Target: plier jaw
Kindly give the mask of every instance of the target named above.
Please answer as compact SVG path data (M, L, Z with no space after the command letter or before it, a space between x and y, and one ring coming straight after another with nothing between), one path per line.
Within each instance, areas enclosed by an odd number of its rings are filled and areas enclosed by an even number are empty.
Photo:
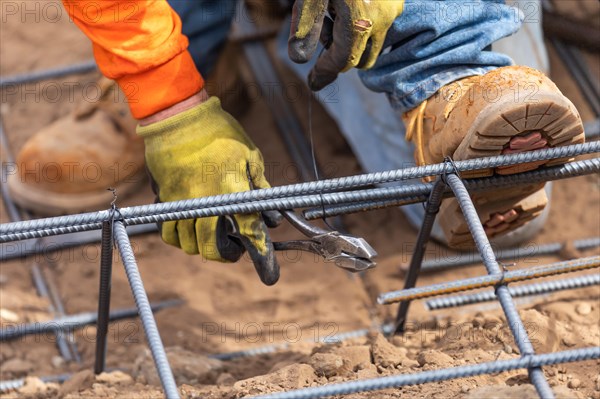
M377 252L362 238L355 237L341 234L336 231L328 231L315 226L311 225L302 218L291 211L282 211L283 216L296 228L308 237L308 240L298 240L279 242L275 242L274 246L276 250L300 250L314 253L320 256L327 262L332 262L337 266L351 272L361 272L373 268L376 264L373 259L377 256Z

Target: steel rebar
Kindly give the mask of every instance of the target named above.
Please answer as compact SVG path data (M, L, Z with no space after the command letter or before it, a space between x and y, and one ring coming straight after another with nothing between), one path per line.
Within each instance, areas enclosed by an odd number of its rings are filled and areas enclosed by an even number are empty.
M41 270L48 287L48 296L54 307L56 316L61 317L66 317L66 311L58 288L54 280L54 276L50 274L49 269L50 262L46 262L46 267ZM81 363L81 359L75 338L72 331L66 331L64 337L68 344L69 350L71 351L72 357L77 363Z
M114 238L122 260L132 292L155 364L163 389L167 398L180 398L179 394L172 370L169 363L150 305L138 268L127 232L123 223L119 221L115 221L113 225Z
M535 256L540 256L556 254L564 249L566 243L556 243L542 244L538 245L531 243L532 244L519 248L499 249L496 253L496 260L504 260L508 259L517 261ZM464 254L448 255L441 259L431 259L423 261L422 272L431 272L455 267L459 267L469 265L478 264L482 261L477 253L468 253ZM573 246L576 250L583 251L598 247L600 246L600 236L573 241Z
M433 382L437 382L488 374L494 374L517 369L546 366L557 364L595 359L600 358L600 347L592 347L590 348L578 349L546 354L532 355L515 359L494 361L473 365L462 366L410 374L395 375L362 380L356 380L288 391L257 396L253 398L272 399L313 399L393 388L399 388L405 386L416 385Z
M352 197L353 192L345 192L345 198L338 193L330 193L329 202L325 202L326 194L321 195L294 197L309 193L316 193L332 191L406 179L410 179L453 172L455 167L458 171L478 170L541 160L571 157L600 150L600 142L586 143L522 153L482 158L455 162L454 165L439 164L318 181L193 199L124 208L120 209L121 218L129 224L141 224L191 218L241 213L251 213L268 210L294 208L349 202L348 198L353 198L357 201L371 199L362 197L365 193ZM110 212L106 210L81 214L4 224L0 225L0 242L5 242L23 239L88 230L101 229L101 222L108 219Z
M447 174L445 179L455 195L484 264L489 275L503 275L484 229L468 191L460 178L454 174ZM500 280L495 288L496 294L503 310L511 332L523 359L536 354L508 289L507 282ZM535 386L538 395L543 399L550 399L554 398L553 392L540 367L527 367L531 383Z
M431 193L425 209L425 215L418 236L415 248L411 260L410 266L405 278L404 290L414 288L420 273L421 266L427 245L430 239L431 233L436 217L439 212L443 192L446 186L443 178L438 178L431 191ZM395 325L394 334L400 334L404 332L406 320L411 301L409 300L403 300L400 304L397 312Z
M573 260L554 263L547 265L511 271L501 272L478 277L471 278L427 286L395 291L382 294L378 297L378 303L383 304L390 304L405 300L421 299L430 297L488 287L494 286L501 283L510 283L551 276L566 273L592 269L600 267L600 256L589 257Z
M48 288L47 283L38 264L34 262L31 266L31 272L34 285L39 296L43 298L47 298L49 303L48 306L48 312L56 316L58 313L52 300ZM61 357L68 362L74 360L69 344L65 336L61 334L56 334L56 344Z
M98 301L95 359L94 370L95 374L99 374L103 372L105 368L106 353L107 347L107 338L109 322L111 291L112 269L113 246L112 231L113 222L109 221L104 221L102 228L101 255L100 266Z
M511 175L507 175L465 180L465 185L469 191L481 191L519 185L527 185L540 182L552 181L600 172L600 159L585 160L547 168L543 168L532 171ZM391 187L387 188L389 195L382 200L378 199L349 204L344 203L318 207L304 211L304 215L307 220L319 219L323 217L341 215L409 204L426 201L433 185L432 183L417 183L409 185L413 188L409 192L407 186ZM453 196L451 190L447 190L444 194L444 198ZM395 191L399 191L396 196L392 196Z
M550 41L554 47L557 53L571 74L584 97L587 101L592 111L596 116L600 116L600 95L597 81L597 77L592 76L588 66L579 49L569 46L554 38L551 38Z
M67 66L43 70L0 78L0 88L2 88L13 85L18 85L35 82L43 80L54 79L76 74L82 74L91 72L96 70L97 68L96 64L94 60L90 60L81 63Z
M509 287L509 291L513 298L521 297L544 294L565 290L600 285L600 274L593 274L566 279ZM426 305L429 310L437 310L479 303L493 301L497 299L496 294L492 291L485 291L478 293L437 298L427 301Z
M51 333L60 333L66 331L70 331L97 323L98 317L98 311L93 312L85 312L53 319L48 321L13 325L9 327L4 327L0 329L0 342L18 338L28 335ZM126 308L112 311L109 315L109 320L112 322L135 317L139 314L137 308ZM152 312L156 312L166 308L176 306L182 303L183 301L176 299L161 302L151 303Z
M10 243L0 244L0 261L4 261L38 255L53 257L51 255L57 251L67 249L84 245L97 243L101 241L101 231L89 230L91 231L84 231L62 235L54 236L53 240L46 239L42 242L37 238L21 241L18 243ZM158 232L157 226L152 224L127 226L128 235L132 236Z

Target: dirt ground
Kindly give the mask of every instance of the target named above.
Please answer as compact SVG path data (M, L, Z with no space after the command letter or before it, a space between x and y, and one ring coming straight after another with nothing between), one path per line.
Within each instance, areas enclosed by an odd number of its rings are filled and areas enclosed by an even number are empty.
M399 209L388 209L344 217L349 232L365 238L379 252L378 267L362 276L352 276L308 254L278 254L282 269L281 281L271 288L261 285L249 260L227 265L203 261L166 245L155 234L132 238L144 283L152 301L180 297L184 304L157 313L157 322L183 397L232 398L349 380L420 371L518 357L518 351L499 308L495 303L429 313L420 301L413 304L409 320L411 328L405 336L388 339L377 333L336 344L320 344L319 340L339 333L376 326L393 319L396 307L376 305L376 294L403 287L401 267L409 262L416 235ZM123 397L132 398L162 397L148 352L140 322L133 320L111 323L106 366L117 371L95 377L92 373L96 329L92 326L76 331L75 337L83 363L65 363L59 356L53 336L35 336L0 344L0 381L30 376L21 390L0 394L4 397L53 398ZM97 309L99 245L89 245L36 258L4 262L0 270L0 321L3 326L51 319L46 300L38 297L31 280L30 265L36 260L50 271L61 293L68 315ZM5 76L87 60L92 57L90 44L64 14L59 18L9 17L4 13L0 34L0 76ZM538 353L600 345L600 289L595 287L520 300L519 309ZM14 154L39 129L73 110L87 85L99 77L93 73L27 85L2 98L1 116ZM600 176L588 176L555 183L550 218L542 233L528 246L600 236ZM524 370L348 396L354 398L445 397L468 398L523 398L536 397ZM239 119L271 165L269 179L274 186L292 183L298 179L269 111L267 100L256 98L248 103ZM359 174L360 166L333 123L319 106L313 108L313 126L319 162L330 166L325 177ZM590 361L543 368L558 397L600 399L600 361ZM585 121L593 116L564 67L552 53L552 76L563 91L576 103ZM120 261L115 257L111 308L133 307L133 300ZM223 361L208 359L207 355L260 347L271 343L287 343L288 347L274 353ZM482 265L422 276L419 285L485 274ZM527 267L580 256L598 255L598 249L583 252L565 251L560 255L518 260L516 267ZM146 184L134 197L119 200L120 206L153 202L153 196ZM298 238L298 233L285 223L271 233L274 240ZM63 374L76 373L66 384L42 383L37 377ZM293 105L306 124L308 95L304 93ZM433 244L428 249L427 258L451 256L448 250ZM596 76L600 76L598 54L588 55ZM62 94L49 100L52 87L59 87ZM72 97L63 93L76 82ZM287 72L286 82L299 82ZM1 222L9 221L2 207Z

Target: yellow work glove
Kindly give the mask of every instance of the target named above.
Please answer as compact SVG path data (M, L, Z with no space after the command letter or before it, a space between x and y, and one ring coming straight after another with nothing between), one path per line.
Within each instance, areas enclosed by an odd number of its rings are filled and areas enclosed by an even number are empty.
M167 119L145 126L138 126L137 133L144 138L146 164L152 179L154 191L160 202L188 199L251 190L250 179L255 188L271 187L264 176L264 167L262 155L243 130L239 123L221 108L220 101L214 96L206 101ZM164 222L160 227L162 239L169 244L179 247L189 254L201 254L204 259L225 262L235 262L247 250L262 281L269 286L279 279L279 267L275 259L273 246L261 215L251 214L228 217L214 217Z
M313 57L319 39L326 43L327 50L320 56L309 75L308 84L312 90L320 90L335 80L338 74L354 67L367 69L373 66L382 49L387 32L395 19L403 12L404 0L296 0L293 9L290 36L288 44L289 57L300 64L306 62ZM332 27L329 19L325 17L327 10L334 19Z

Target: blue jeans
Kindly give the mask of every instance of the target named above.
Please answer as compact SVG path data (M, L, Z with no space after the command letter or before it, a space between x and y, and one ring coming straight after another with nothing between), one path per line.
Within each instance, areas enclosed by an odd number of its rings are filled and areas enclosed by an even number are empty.
M372 69L359 73L364 84L373 91L386 93L394 109L403 112L413 108L431 96L443 86L464 77L483 74L495 68L511 65L513 61L506 55L486 50L492 43L517 31L521 24L523 17L521 12L496 0L466 1L439 1L407 0L402 15L396 19L387 35L385 46L391 46L391 50L381 55Z
M236 0L168 0L169 4L182 20L182 31L189 39L188 49L191 54L200 73L205 77L209 75L216 62L225 43L235 14Z
M386 93L394 109L403 112L415 107L445 85L461 78L485 73L498 67L511 65L512 61L508 56L490 51L485 51L492 43L517 31L523 19L522 13L515 8L505 5L503 0L406 0L403 14L397 18L388 33L385 46L392 50L382 53L373 69L359 73L363 82L370 90ZM206 76L213 67L226 39L235 12L236 0L169 0L170 4L183 20L183 33L187 35L190 41L189 49L201 73Z

